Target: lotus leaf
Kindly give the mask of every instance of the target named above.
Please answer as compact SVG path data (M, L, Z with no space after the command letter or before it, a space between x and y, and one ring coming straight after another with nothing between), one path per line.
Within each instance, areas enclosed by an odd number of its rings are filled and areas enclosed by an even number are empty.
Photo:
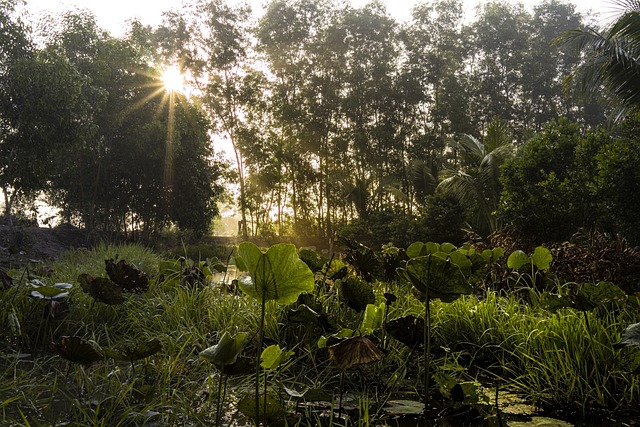
M145 273L134 266L122 260L121 260L116 263L112 258L108 260L105 260L105 268L108 276L111 280L122 288L126 292L145 293L149 288L149 278Z
M285 425L286 412L285 408L281 405L277 397L269 393L265 397L261 396L259 400L259 413L257 410L255 396L248 394L238 401L237 406L238 411L247 417L253 419L258 415L259 419L264 421L265 425L272 425L276 426L281 425Z
M414 258L409 260L405 269L399 269L398 271L401 277L413 284L414 288L422 294L427 295L432 299L436 298L440 299L444 302L451 302L460 297L460 295L469 294L473 291L473 287L468 283L460 268L448 257L446 260L437 254L431 254L427 256Z
M371 335L376 330L381 329L383 324L384 316L386 305L385 303L382 303L378 305L372 304L368 304L366 307L365 312L359 331L364 335Z
M204 350L198 354L200 357L212 363L218 367L234 364L247 343L248 333L239 333L233 337L229 332L225 332L222 336L217 344Z
M384 355L371 340L365 337L358 336L345 339L336 344L328 347L330 359L332 359L341 370L345 370L358 365L373 363L383 359Z
M103 354L87 341L80 337L76 336L61 336L52 346L55 352L65 359L72 362L81 364L88 365L101 360L104 358Z
M111 305L117 305L122 304L125 300L122 292L122 288L117 285L107 278L96 278L89 274L84 273L79 275L78 280L83 291L91 296L96 302L100 302Z
M315 287L314 276L309 268L298 256L294 245L284 243L273 245L264 254L254 243L244 242L239 245L238 254L248 269L249 275L241 279L239 283L242 291L258 300L273 300L282 304L289 304L295 302L300 294L304 292L311 292Z
M531 260L522 250L516 250L510 254L507 261L507 265L509 268L517 270L526 265L530 264Z
M553 259L551 252L545 247L540 246L535 249L533 254L531 260L534 266L539 270L544 271L548 270Z
M162 349L162 345L159 340L154 338L142 342L125 344L120 346L116 349L112 348L104 348L103 353L108 357L117 360L134 362L134 361L146 358L157 353Z
M375 295L371 284L355 276L351 276L338 282L338 288L340 297L345 301L350 308L360 312L366 309L367 305L375 303Z
M263 350L261 357L261 362L260 366L265 369L270 370L277 369L294 355L294 351L286 351L283 349L281 349L279 345L272 345Z
M325 257L318 255L316 251L309 249L301 249L299 252L299 256L302 261L306 263L313 273L318 272L322 270L329 260Z
M609 282L600 282L596 284L586 283L581 285L571 290L568 296L573 306L577 309L583 311L589 311L603 305L617 302L622 303L626 301L627 297L624 291L614 284Z
M630 325L625 329L619 342L612 345L615 349L619 348L633 346L635 347L640 346L640 323L637 323Z
M424 333L424 319L412 315L408 315L387 322L384 329L393 337L410 348L416 348L422 344L423 344L425 336Z

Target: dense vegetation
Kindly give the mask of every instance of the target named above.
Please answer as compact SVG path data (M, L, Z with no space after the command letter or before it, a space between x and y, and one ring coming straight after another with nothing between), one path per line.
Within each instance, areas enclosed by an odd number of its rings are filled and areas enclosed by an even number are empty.
M155 29L133 21L121 39L103 32L87 12L70 12L29 27L19 18L19 0L0 0L0 179L9 231L16 214L26 216L39 196L61 211L61 218L103 238L170 235L175 228L198 238L207 233L225 196L236 195L242 237L313 236L330 247L324 254L283 242L263 249L248 240L236 246L186 245L161 255L141 246L98 246L68 253L56 262L12 264L22 239L6 245L9 269L0 271L0 422L13 425L388 425L407 421L503 425L545 413L564 418L638 419L640 361L640 224L637 213L640 154L638 1L622 0L620 17L604 29L590 28L570 4L547 0L531 10L494 1L481 6L473 20L464 20L459 0L439 0L417 4L408 23L394 22L376 0L358 9L327 0L271 1L256 21L247 7L200 0L168 13ZM162 73L177 63L188 88L169 87ZM232 146L233 165L221 160L218 144L225 139Z
M69 252L58 261L38 270L18 269L3 274L0 305L0 420L6 425L243 425L257 419L269 425L419 425L421 419L452 425L502 425L546 413L573 420L588 416L610 423L636 418L640 396L637 324L623 334L624 327L640 320L638 294L627 295L637 283L621 288L596 276L599 260L582 257L590 249L584 246L558 259L542 246L529 255L516 249L508 257L502 249L417 242L404 249L388 246L380 253L353 243L346 251L345 261L329 260L308 249L296 251L292 244L276 244L264 253L251 243L242 243L234 254L235 266L228 266L214 257L204 261L165 258L137 246L98 246L92 250ZM566 265L595 269L594 283L565 282L560 278ZM225 254L231 248L199 247L200 255ZM615 246L599 251L610 262ZM618 282L620 274L608 277Z

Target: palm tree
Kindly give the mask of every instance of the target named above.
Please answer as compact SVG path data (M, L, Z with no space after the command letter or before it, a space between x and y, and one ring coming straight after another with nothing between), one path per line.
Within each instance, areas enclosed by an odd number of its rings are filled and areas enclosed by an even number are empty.
M609 91L611 95L621 103L622 107L617 119L622 118L625 113L640 106L640 0L613 0L614 4L620 8L621 13L615 21L602 32L590 28L585 30L578 29L567 32L558 39L558 43L573 43L584 55L583 63L569 76L568 82L575 81L576 87L582 95L594 94L602 85Z
M512 134L505 122L496 118L489 125L483 143L471 135L463 134L452 146L458 150L462 158L461 167L456 170L448 169L441 172L443 178L437 187L438 191L448 192L459 199L461 204L475 212L475 218L472 219L471 224L475 231L482 235L488 235L499 229L500 225L496 212L500 201L501 185L499 180L500 172L500 167L513 153Z

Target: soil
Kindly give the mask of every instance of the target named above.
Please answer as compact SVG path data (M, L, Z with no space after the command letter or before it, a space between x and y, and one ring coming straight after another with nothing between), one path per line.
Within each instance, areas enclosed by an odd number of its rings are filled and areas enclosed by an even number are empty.
M41 263L54 260L67 251L89 246L89 239L86 232L71 225L65 224L52 228L39 227L21 224L11 225L5 220L0 220L0 255L0 268L18 268L31 263Z

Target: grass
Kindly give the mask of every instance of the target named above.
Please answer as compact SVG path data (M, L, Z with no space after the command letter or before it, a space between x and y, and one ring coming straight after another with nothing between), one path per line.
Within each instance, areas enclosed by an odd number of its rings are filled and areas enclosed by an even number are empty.
M69 315L62 320L42 320L45 301L28 298L25 273L21 284L4 292L0 304L0 425L51 425L55 424L121 426L143 425L150 419L163 425L215 425L221 378L215 368L197 356L199 352L216 343L223 332L256 332L259 321L259 303L215 285L188 288L180 285L178 278L160 278L157 274L160 257L148 249L133 245L115 247L101 245L89 251L72 251L51 265L49 281L74 283L68 299ZM640 377L631 373L640 365L638 349L613 350L611 344L618 340L626 325L640 321L640 314L626 306L588 312L588 325L581 313L567 308L554 313L522 301L516 296L486 291L482 296L467 296L447 304L435 301L431 305L435 365L454 373L458 381L478 380L489 390L498 382L546 409L562 408L582 415L598 411L634 411L640 401ZM388 354L383 361L345 374L345 384L355 406L349 425L385 425L381 406L389 399L421 393L421 351L413 352L395 340L377 333ZM294 360L272 378L275 391L290 409L296 404L284 391L284 387L300 391L314 387L331 393L337 402L340 372L316 344L322 328L287 323L287 308L275 305L267 308L266 333L268 340L295 351ZM117 256L141 267L153 278L148 293L128 295L122 307L94 303L77 285L76 278L82 272L104 277L104 260ZM104 348L158 337L164 346L161 352L134 363L119 363L109 360L87 366L73 365L51 352L48 345L62 335L78 335ZM409 314L423 316L425 306L412 295L407 284L376 283L376 302L384 301L382 292L392 291L399 299L389 307L388 320ZM322 291L319 298L328 317L338 326L357 329L363 315L340 305L334 292ZM252 374L230 377L223 415L224 424L248 422L233 410L235 400L253 387ZM328 420L328 425L346 425L336 414L327 417L307 406L300 410L307 415L297 425L314 425L315 420ZM248 356L256 356L258 349L254 338L243 352ZM13 271L13 278L23 277L23 271ZM442 401L434 384L431 393Z

